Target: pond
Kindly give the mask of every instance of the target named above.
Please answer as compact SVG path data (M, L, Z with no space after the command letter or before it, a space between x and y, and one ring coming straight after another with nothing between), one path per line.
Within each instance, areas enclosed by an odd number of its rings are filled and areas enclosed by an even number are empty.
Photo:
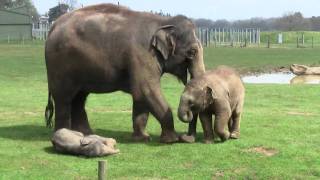
M243 76L242 79L244 83L263 84L267 83L276 84L320 84L320 75L303 75L297 76L292 73L286 73L280 72L282 73L275 73L261 74L255 75Z

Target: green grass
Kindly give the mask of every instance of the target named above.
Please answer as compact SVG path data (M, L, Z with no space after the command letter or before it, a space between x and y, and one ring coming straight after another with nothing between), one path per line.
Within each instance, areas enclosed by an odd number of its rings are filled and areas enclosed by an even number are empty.
M53 130L45 128L43 115L47 96L47 87L42 44L8 45L0 43L0 179L97 179L97 162L102 159L108 161L108 179L246 179L320 179L320 122L319 86L313 85L260 85L246 84L246 96L244 112L241 127L241 139L208 145L201 142L203 138L200 124L198 124L198 142L194 144L182 144L164 145L159 143L160 125L152 116L149 120L147 128L153 139L151 143L133 143L130 138L132 130L131 117L131 96L119 92L101 95L90 95L87 104L87 109L91 125L95 132L100 135L116 138L122 154L107 157L88 159L83 157L55 154L49 140ZM319 49L248 49L214 48L205 50L206 67L214 67L221 64L229 65L241 70L260 71L266 68L271 69L296 63L312 65L320 64ZM176 115L179 96L183 89L182 84L170 76L164 76L162 83L162 88L168 101L172 107L175 116L174 120L177 131L181 133L186 131L188 125L179 121ZM271 157L248 151L252 148L261 146L274 149L278 153Z
M270 49L266 48L210 48L205 50L204 58L206 63L206 67L211 68L222 64L230 66L237 68L241 72L267 72L277 69L281 67L289 68L291 64L295 63L298 64L316 65L320 65L320 56L318 48L302 49L282 49L274 48Z

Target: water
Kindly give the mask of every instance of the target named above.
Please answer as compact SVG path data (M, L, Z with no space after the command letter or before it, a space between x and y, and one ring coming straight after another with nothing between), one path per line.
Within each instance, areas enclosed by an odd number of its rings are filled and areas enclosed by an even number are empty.
M297 76L291 73L270 73L268 74L253 75L241 77L244 83L265 84L311 84L320 84L320 75L303 75Z

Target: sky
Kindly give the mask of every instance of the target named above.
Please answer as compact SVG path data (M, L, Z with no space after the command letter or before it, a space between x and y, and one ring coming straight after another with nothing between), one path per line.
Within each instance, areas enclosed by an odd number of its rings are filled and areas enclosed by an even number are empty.
M130 9L142 11L155 11L159 12L161 9L164 13L168 13L172 15L182 14L192 18L202 18L216 20L220 19L233 20L238 20L249 19L253 17L263 17L261 18L279 17L285 14L300 11L305 17L320 16L320 0L78 0L79 6L85 6L102 3L112 3L117 4L118 2L122 5L129 7ZM39 13L42 14L46 13L50 8L56 6L60 0L32 0Z

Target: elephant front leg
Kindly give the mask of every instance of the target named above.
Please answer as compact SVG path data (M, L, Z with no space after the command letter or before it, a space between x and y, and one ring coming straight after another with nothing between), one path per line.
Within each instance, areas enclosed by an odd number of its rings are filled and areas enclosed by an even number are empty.
M193 118L191 122L189 124L188 129L188 133L181 136L180 135L180 140L181 142L190 143L194 143L195 141L196 134L196 130L197 122L198 114L193 114Z
M234 139L238 139L240 136L240 127L241 113L239 112L235 112L232 114L232 118L233 122L230 130L230 138Z
M199 115L203 129L204 137L204 142L207 143L212 143L213 141L213 136L214 138L213 131L212 121L212 117L211 113L207 112L201 112Z
M214 125L214 129L215 133L219 136L222 142L227 141L225 140L229 139L230 135L229 131L225 131L225 127L226 127L231 117L230 113L227 111L226 111L216 114Z
M147 107L144 103L141 102L135 101L133 103L133 114L132 118L133 122L133 131L132 137L134 141L144 141L146 142L151 140L150 136L149 135L145 130L146 127L149 114L149 110L148 112Z

